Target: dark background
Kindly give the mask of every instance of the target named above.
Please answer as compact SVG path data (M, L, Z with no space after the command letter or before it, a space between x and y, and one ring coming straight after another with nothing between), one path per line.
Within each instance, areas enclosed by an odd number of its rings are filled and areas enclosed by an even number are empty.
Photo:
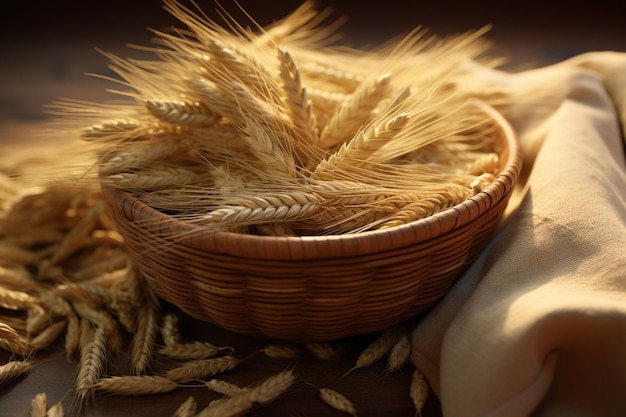
M109 98L103 90L112 84L88 76L84 73L107 74L108 60L97 52L97 48L125 56L136 56L136 52L124 45L128 43L148 45L151 37L148 27L158 29L181 25L163 9L161 0L102 0L78 2L65 0L44 1L2 0L0 7L0 131L0 145L17 135L11 128L11 120L38 120L46 117L42 110L45 105L61 97L68 97L95 100ZM620 1L571 2L547 0L542 2L520 1L413 1L383 0L374 2L321 0L316 3L321 8L332 6L334 17L348 16L348 20L342 28L343 42L352 46L367 47L406 33L418 26L426 27L431 33L443 36L478 29L488 24L493 27L486 37L494 42L493 54L507 56L510 62L502 68L512 71L553 63L586 51L599 50L626 51L626 26ZM241 0L239 4L263 25L285 15L300 5L302 1L288 0L278 2ZM212 19L218 20L217 3L211 0L196 1ZM233 0L222 0L221 4L238 19L244 19Z

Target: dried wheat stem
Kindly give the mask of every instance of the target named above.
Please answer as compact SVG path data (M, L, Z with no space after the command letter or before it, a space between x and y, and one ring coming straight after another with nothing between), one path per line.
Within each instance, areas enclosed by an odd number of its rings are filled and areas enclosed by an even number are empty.
M90 388L114 394L123 395L142 395L166 393L171 392L178 388L178 384L170 379L160 376L150 376L145 375L141 376L117 376L101 378Z
M240 363L239 359L232 356L225 356L221 357L208 359L194 360L187 362L180 366L169 370L164 375L165 377L177 382L181 382L208 377L214 375L233 369Z

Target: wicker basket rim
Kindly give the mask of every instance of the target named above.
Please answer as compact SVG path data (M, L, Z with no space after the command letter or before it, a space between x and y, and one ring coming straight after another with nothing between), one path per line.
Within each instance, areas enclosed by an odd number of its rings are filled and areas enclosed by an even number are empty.
M485 213L510 193L520 173L522 162L521 148L513 128L500 112L482 101L474 100L477 105L491 117L499 128L506 147L500 155L504 157L503 169L486 188L459 204L427 217L387 229L374 230L351 234L312 236L260 236L213 230L178 220L149 206L127 191L108 185L102 184L102 190L115 200L122 200L123 209L127 218L152 225L154 232L167 236L179 236L192 246L200 248L210 248L222 252L249 258L268 259L282 258L291 260L325 258L334 250L338 251L335 257L356 256L405 246L426 241L467 224ZM325 245L325 249L320 250L320 246ZM284 255L276 255L283 251Z

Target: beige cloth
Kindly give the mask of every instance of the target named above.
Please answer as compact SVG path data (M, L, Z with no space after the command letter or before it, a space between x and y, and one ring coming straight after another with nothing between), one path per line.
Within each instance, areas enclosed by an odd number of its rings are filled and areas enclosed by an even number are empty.
M507 218L485 251L415 331L412 360L426 376L441 402L444 417L502 416L507 417L527 416L540 417L626 416L626 173L623 136L620 127L626 120L626 53L596 52L579 56L553 66L515 73L475 68L468 82L483 94L503 91L512 103L502 110L518 132L524 151L525 169L520 183L523 187L511 201Z

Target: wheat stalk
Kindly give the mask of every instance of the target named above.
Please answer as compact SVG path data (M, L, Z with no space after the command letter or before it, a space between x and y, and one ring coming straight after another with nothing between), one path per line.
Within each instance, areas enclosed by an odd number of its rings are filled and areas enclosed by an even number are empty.
M339 411L345 412L354 416L358 415L356 409L353 403L346 397L342 394L334 390L329 388L324 387L319 389L320 398L327 404Z
M140 395L159 394L171 392L178 388L178 384L170 379L160 376L150 376L146 375L138 376L117 376L101 378L90 388L115 394L122 395Z
M325 149L330 149L337 145L342 144L354 136L361 127L369 122L371 115L374 110L388 93L390 88L389 86L391 78L391 74L385 74L368 82L364 82L348 99L339 105L326 125L320 136L320 146Z
M168 370L164 375L167 378L173 381L180 382L189 381L195 379L199 379L215 375L235 368L240 362L240 360L232 356L227 355L222 357L207 359L192 360L181 365L181 366Z
M158 328L158 305L152 301L153 296L149 295L139 308L135 324L135 332L131 344L131 360L134 374L138 375L144 373L150 364L153 354L157 336Z
M413 373L410 388L410 396L413 401L414 406L417 414L420 416L424 406L428 398L429 393L429 389L428 384L425 378L421 372L416 368Z
M107 352L106 343L106 332L104 328L99 327L94 330L83 331L88 328L84 326L81 338L85 341L81 344L80 355L80 360L78 372L76 379L76 388L79 404L83 403L91 392L92 388L100 378L106 363Z
M175 359L204 359L213 357L219 354L225 350L233 350L230 348L218 347L208 342L192 341L194 342L182 343L171 343L161 347L156 351L160 354Z
M29 371L32 367L32 363L28 361L11 360L5 364L0 366L0 385L4 385L4 383L25 373Z
M291 371L284 371L280 373L267 378L254 386L243 389L233 396L228 397L222 400L217 400L198 413L196 417L207 417L218 416L223 417L240 415L253 408L256 404L263 405L272 401L289 389L293 384L295 380L295 374Z

